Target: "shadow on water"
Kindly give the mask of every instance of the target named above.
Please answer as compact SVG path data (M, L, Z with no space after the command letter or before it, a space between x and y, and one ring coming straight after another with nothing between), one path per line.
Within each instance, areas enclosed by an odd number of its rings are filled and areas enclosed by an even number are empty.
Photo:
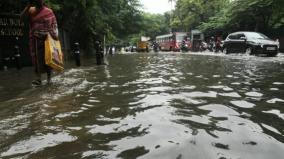
M52 86L45 86L34 89L27 85L31 78L26 74L21 83L13 78L17 75L4 73L5 78L0 81L1 96L0 111L0 158L75 158L156 158L175 158L179 159L186 158L204 159L219 158L240 158L277 159L283 156L284 145L283 130L284 110L282 106L284 101L283 91L284 85L284 57L268 58L245 56L231 56L203 54L187 54L166 53L162 54L136 54L118 55L108 58L110 64L106 66L94 66L94 61L90 60L86 66L67 70L63 73L54 77ZM17 91L10 90L8 84L12 88ZM16 84L9 84L9 80Z

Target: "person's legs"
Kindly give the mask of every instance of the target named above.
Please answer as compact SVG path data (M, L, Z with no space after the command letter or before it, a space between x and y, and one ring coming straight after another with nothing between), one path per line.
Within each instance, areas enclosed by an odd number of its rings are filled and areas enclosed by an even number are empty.
M50 67L47 67L47 84L51 84L52 80L51 82L51 76L52 72Z
M38 61L37 57L33 57L35 58L35 71L34 69L35 73L36 79L31 82L33 84L31 85L36 85L37 86L41 85L42 81L41 83L41 73L39 72L38 65Z
M96 52L96 59L97 65L101 65L102 64L101 57L100 53L98 52Z
M41 74L37 72L36 73L36 79L32 81L32 85L39 86L42 84L41 79Z
M41 79L41 61L40 46L39 47L40 43L38 39L35 39L34 45L34 49L35 53L34 57L32 57L34 61L35 71L36 79L32 81L32 85L34 85L38 86L42 84Z

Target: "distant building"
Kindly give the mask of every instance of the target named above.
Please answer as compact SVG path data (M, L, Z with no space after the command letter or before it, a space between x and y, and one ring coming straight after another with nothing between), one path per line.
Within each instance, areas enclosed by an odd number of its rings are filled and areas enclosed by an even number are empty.
M201 31L197 30L192 30L190 34L191 34L191 40L204 40L204 35Z
M149 37L141 36L141 39L140 40L145 42L150 40L152 38Z

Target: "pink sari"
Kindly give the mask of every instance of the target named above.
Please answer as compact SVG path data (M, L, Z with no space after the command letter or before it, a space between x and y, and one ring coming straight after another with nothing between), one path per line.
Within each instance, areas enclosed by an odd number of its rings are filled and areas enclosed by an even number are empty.
M40 38L35 36L35 32L48 33L54 38L58 36L58 31L56 18L52 10L44 6L44 7L37 11L36 12L38 13L32 14L30 16L30 31L29 35L30 43L29 41L30 51L31 55L33 59L33 63L35 64L36 57L35 56L36 48L38 44L36 43L41 42L45 40L41 39ZM41 53L44 54L44 53L45 52Z

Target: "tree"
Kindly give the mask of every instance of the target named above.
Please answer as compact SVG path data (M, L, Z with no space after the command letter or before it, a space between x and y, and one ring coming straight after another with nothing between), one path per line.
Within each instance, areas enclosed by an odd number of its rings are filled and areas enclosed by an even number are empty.
M243 30L248 31L255 31L262 32L269 35L275 34L279 33L284 34L284 9L283 11L284 1L282 0L215 0L177 0L176 7L174 11L174 19L171 24L174 27L180 29L178 30L187 31L197 28L209 35L212 35L221 33L226 34L235 31Z
M279 0L252 0L248 1L244 0L236 0L238 1L233 1L228 4L228 6L223 9L217 14L209 19L209 20L202 23L199 28L207 32L216 32L217 30L221 30L229 32L234 31L242 30L251 31L257 31L262 32L268 34L273 34L274 30L278 29L283 28L284 24L284 12L281 6L283 6L283 1Z
M174 21L173 25L180 28L184 31L188 31L191 29L195 28L201 24L203 22L207 21L211 17L217 14L219 10L224 7L228 0L209 0L211 1L205 0L178 0L176 4L176 7L174 13Z
M170 13L168 12L164 14L165 15L159 14L143 13L142 16L143 14L141 21L140 20L139 30L137 33L133 34L131 34L127 39L126 37L125 41L129 41L131 44L135 44L139 41L141 36L145 36L150 37L153 41L155 38L155 37L159 35L168 33L170 30Z

